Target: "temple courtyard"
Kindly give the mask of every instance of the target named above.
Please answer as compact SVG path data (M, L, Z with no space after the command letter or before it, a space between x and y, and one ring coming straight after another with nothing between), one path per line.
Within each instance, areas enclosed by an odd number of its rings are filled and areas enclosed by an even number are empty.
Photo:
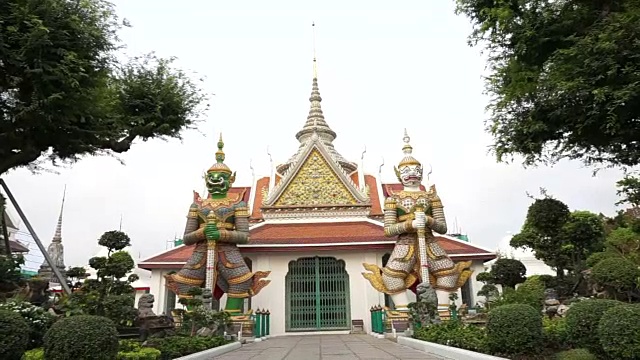
M302 335L300 336L288 336L274 337L262 342L245 344L241 348L220 356L214 357L215 360L246 360L250 359L271 360L356 360L362 359L373 360L411 359L432 360L443 360L443 359L396 343L390 340L375 338L369 335Z

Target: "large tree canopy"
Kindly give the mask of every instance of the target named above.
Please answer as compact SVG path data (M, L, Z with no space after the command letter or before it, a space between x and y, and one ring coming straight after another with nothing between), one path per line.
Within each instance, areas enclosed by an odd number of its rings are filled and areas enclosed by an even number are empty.
M490 116L487 129L494 137L494 150L499 161L509 160L515 155L523 156L525 165L552 162L565 158L580 159L589 164L601 164L627 167L640 164L640 40L640 0L457 0L458 12L469 17L475 27L469 39L472 45L483 44L488 52L491 73L487 79L486 89L491 97Z
M111 5L103 0L5 0L0 2L0 175L15 167L28 166L36 168L42 160L76 160L83 155L126 152L135 139L179 137L182 130L190 127L197 121L206 98L201 91L181 70L173 68L171 59L159 59L150 54L125 63L118 63L115 53L121 45L116 36L120 23Z

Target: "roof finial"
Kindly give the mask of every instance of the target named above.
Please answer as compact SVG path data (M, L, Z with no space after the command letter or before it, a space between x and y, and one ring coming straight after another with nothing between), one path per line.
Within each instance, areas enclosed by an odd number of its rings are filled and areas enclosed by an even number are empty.
M316 39L315 26L315 22L312 22L312 26L313 46L313 78L317 80L317 66L316 47Z
M410 138L405 127L404 131L403 142L405 143L402 149L404 156L399 165L398 164L398 168L409 165L421 165L419 161L412 156L412 152L413 148L410 144Z
M64 204L66 196L66 184L65 184L63 192L63 197L61 207L57 224L52 242L60 242L62 241L61 232Z

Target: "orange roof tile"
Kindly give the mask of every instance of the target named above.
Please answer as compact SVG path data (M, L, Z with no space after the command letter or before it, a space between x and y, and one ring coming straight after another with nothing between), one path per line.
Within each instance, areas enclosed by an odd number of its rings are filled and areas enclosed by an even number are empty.
M258 220L262 219L261 209L261 205L263 201L263 189L268 189L270 180L269 177L263 177L256 182L256 187L255 192L254 202L251 206L251 220Z
M340 249L347 249L342 245L352 245L348 250L362 250L362 247L354 247L359 243L371 242L386 243L390 249L393 245L395 239L384 237L383 226L364 221L359 222L317 223L278 223L262 225L251 230L251 242L240 249L244 251L259 252L269 252L269 245L291 245L284 249L288 251L307 245L326 245L327 250L333 246L340 245ZM485 250L464 242L446 237L437 236L437 241L448 254L455 256L467 256L487 260L496 256ZM190 256L193 250L193 246L181 246L140 262L144 268L144 263L184 263ZM372 245L362 245L368 249Z

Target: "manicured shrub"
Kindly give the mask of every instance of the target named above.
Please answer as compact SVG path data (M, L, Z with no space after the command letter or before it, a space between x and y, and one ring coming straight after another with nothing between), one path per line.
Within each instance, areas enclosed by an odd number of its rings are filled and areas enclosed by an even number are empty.
M481 327L470 325L466 325L458 321L451 320L437 325L432 325L422 328L416 330L413 337L417 339L440 344L478 352L486 352L486 331Z
M118 355L116 360L156 360L160 358L161 354L160 350L154 348L148 347L142 347L140 342L132 340L121 340L119 343L119 350Z
M613 307L607 310L602 317L598 325L597 332L602 347L605 353L612 359L626 360L637 359L640 355L640 304L625 304L619 306Z
M537 276L532 276L523 283L519 285L517 289L503 288L503 292L501 298L494 303L493 307L497 307L509 304L527 304L542 312L544 300L544 290L545 290L543 282Z
M556 350L565 349L567 348L567 343L568 335L566 323L566 318L553 318L543 317L543 336L545 347Z
M25 352L21 360L43 360L45 359L44 354L44 349L42 348L36 348Z
M172 337L158 338L153 338L148 341L149 345L161 351L160 359L165 360L169 360L220 346L226 344L227 342L224 338L215 336L211 337L197 336L170 336Z
M25 320L17 313L6 310L0 310L0 359L7 360L20 360L26 350L29 343L29 327Z
M598 358L586 349L572 349L565 351L561 352L556 355L556 360L598 360Z
M109 319L104 317L88 315L80 315L65 318L58 321L53 325L45 335L44 342L45 358L48 360L68 360L72 359L95 360L112 360L116 358L119 346L118 341L118 334L115 323Z
M4 310L8 310L18 314L25 320L29 328L29 343L26 349L31 349L41 347L44 335L46 332L57 319L55 315L53 315L42 308L43 307L36 306L28 302L18 301L11 301L0 304L0 309Z
M487 334L487 345L490 352L497 354L506 355L529 354L540 350L543 341L542 322L542 314L532 306L524 304L510 304L498 307L490 311L486 328Z
M568 338L569 342L576 348L584 348L588 349L593 353L597 355L603 354L603 352L597 332L598 325L603 314L609 309L622 303L614 300L598 299L590 299L572 304L567 312L566 319Z

